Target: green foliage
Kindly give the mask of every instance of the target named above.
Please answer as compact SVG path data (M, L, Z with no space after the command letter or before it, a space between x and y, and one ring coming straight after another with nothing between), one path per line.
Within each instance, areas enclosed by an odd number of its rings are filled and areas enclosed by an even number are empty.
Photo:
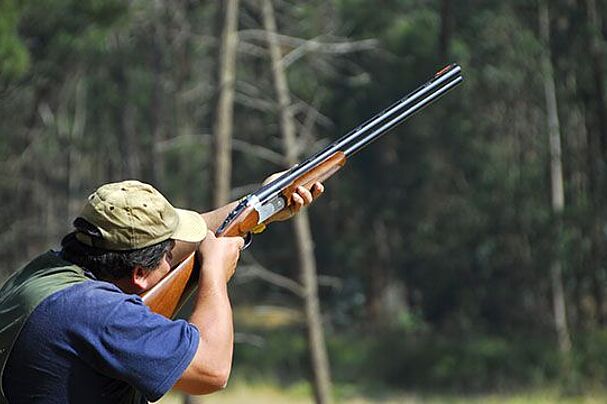
M577 336L577 346L579 347L576 351L574 356L574 369L582 376L582 380L589 384L597 386L602 386L607 375L607 368L605 365L607 362L607 332L604 330L597 330L593 332L587 332Z
M313 2L275 2L281 35L332 43L375 39L376 49L337 54L289 39L280 44L284 54L302 52L287 69L303 155L309 155L416 87L449 62L456 61L464 68L465 84L351 160L335 178L328 181L326 194L310 210L319 273L329 276L320 286L328 328L334 332L330 345L335 380L350 384L364 380L382 386L475 391L558 381L566 377L554 338L550 262L559 258L563 268L565 295L573 340L572 373L578 385L604 383L605 337L600 330L607 322L605 303L606 255L605 160L600 90L605 91L605 33L591 24L589 4L551 3L552 50L561 123L566 207L561 219L552 213L549 151L541 57L546 50L538 39L536 4L518 0L455 2L410 0ZM212 138L217 90L218 2L61 0L4 1L0 4L0 181L3 277L41 250L56 245L78 210L78 201L100 183L133 176L155 183L176 205L206 210L211 194ZM282 168L281 161L260 159L260 154L281 151L279 118L257 3L242 2L233 136L239 142L233 153L235 198L255 188L258 180ZM266 334L264 347L237 346L236 365L244 373L295 381L309 373L302 328ZM290 278L298 278L290 225L277 224L255 240L254 255L265 266ZM301 303L279 287L247 279L233 288L233 295L244 303L260 302ZM606 3L596 2L598 15L604 15Z
M398 329L379 331L370 335L351 333L329 336L328 342L334 380L337 385L355 385L358 393L377 395L397 389L413 389L435 394L440 392L459 393L480 393L490 391L514 391L538 388L563 382L561 393L565 395L574 378L582 380L580 389L596 389L601 387L607 371L607 345L605 332L599 331L580 335L572 355L574 359L570 375L562 375L561 359L556 352L555 341L541 336L442 335L429 333L411 333ZM236 345L235 373L252 382L274 380L283 385L290 385L305 377L309 371L305 341L302 335L293 329L281 329L270 332L257 329L254 335L264 341L258 347L247 343Z
M561 376L559 356L555 354L555 346L544 339L530 336L511 337L482 335L444 335L407 333L397 329L379 331L370 335L352 333L329 336L328 341L334 381L336 385L356 385L357 392L374 395L399 389L414 389L436 394L440 392L461 393L478 393L490 391L514 391L558 383ZM263 342L259 347L245 343L236 345L235 372L250 381L275 380L283 385L289 385L306 376L309 370L305 341L293 330L282 329L269 332L256 331L256 338L262 337ZM579 358L575 371L596 375L598 380L606 369L603 359L605 347L595 343L605 336L596 335L589 337L593 342L584 351L576 352ZM598 354L589 365L586 361L594 354Z
M242 359L235 366L235 371L251 381L261 381L271 379L277 380L283 385L297 382L305 377L308 372L307 350L305 338L303 333L287 329L283 329L263 334L261 346L250 345L246 343L242 344L236 344L234 354ZM260 334L255 334L256 338L260 338Z
M12 0L7 0L0 3L0 80L10 80L19 78L28 68L30 64L29 55L25 46L17 33L17 28L20 12L18 4Z

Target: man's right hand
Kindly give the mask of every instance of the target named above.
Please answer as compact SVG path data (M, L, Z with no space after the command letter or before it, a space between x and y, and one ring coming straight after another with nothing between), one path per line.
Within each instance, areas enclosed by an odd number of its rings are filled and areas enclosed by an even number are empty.
M208 231L207 235L203 241L199 244L198 252L201 258L201 275L200 280L202 281L206 278L217 276L221 276L221 279L227 283L234 274L241 251L244 245L244 239L241 237L215 237L214 232Z
M228 294L227 283L234 273L244 242L242 237L224 237L216 238L213 232L209 231L206 237L200 244L198 250L201 260L201 271L199 279L199 287L193 312L189 321L198 328L200 335L198 346L194 357L174 387L189 394L207 394L224 388L229 378L231 368L233 349L233 326L231 306Z

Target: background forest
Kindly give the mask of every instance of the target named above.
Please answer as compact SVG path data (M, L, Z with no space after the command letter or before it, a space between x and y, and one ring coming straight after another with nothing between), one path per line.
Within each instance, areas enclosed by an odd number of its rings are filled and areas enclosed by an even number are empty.
M451 61L463 66L464 84L349 161L345 168L326 183L326 193L294 224L275 224L254 240L231 284L237 335L233 380L290 386L308 380L317 403L361 394L379 398L388 391L461 394L522 391L558 385L558 395L575 395L602 390L607 376L607 55L607 0L504 1L398 0L226 0L218 3L189 0L3 0L0 6L0 276L2 281L35 255L58 245L87 194L104 182L132 178L152 183L177 205L204 211L255 190L262 179L309 155L417 87Z

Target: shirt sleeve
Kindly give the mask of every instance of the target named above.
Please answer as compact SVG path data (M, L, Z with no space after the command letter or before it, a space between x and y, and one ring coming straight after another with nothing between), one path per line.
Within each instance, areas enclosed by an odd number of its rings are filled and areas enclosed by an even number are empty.
M83 357L90 365L107 376L127 382L143 393L148 400L156 401L174 385L191 362L197 350L199 339L199 333L196 327L184 320L170 320L149 310L138 296L124 294L118 290L114 291L106 290L94 306L96 313L87 313L79 334L85 339Z

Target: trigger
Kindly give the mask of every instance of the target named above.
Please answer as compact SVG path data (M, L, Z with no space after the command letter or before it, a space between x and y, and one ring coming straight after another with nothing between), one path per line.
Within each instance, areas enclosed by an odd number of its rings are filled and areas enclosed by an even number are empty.
M249 232L243 237L244 239L244 244L242 250L246 249L247 248L251 245L253 236L254 235L250 232Z

